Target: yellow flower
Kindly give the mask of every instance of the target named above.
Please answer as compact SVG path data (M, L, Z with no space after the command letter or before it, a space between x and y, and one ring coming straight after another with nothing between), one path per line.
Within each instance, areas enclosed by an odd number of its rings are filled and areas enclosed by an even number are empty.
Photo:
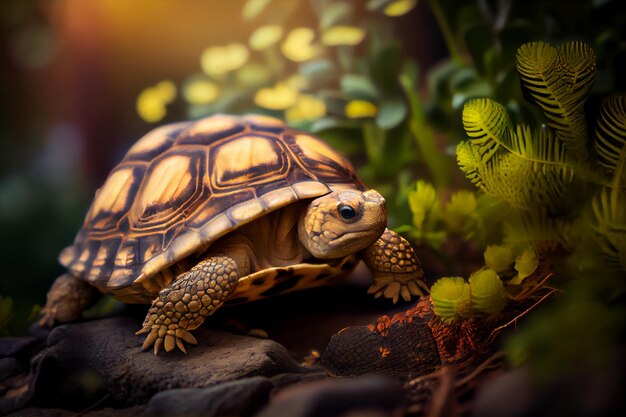
M395 17L404 15L414 8L416 4L416 0L397 0L388 4L385 8L383 12L386 16Z
M286 119L290 122L315 119L324 116L326 112L325 102L312 95L301 95L297 97L296 105L286 110Z
M166 105L172 102L175 98L177 93L176 86L170 80L164 80L154 86L146 88L139 94L136 103L136 111L143 120L150 123L161 121L166 114Z
M352 100L346 105L345 109L345 113L347 117L352 119L361 118L366 118L375 117L378 111L378 109L376 105L368 101L360 100Z
M238 43L232 43L225 46L216 46L210 47L204 50L201 56L201 66L204 72L209 76L218 77L224 74L235 70L243 66L248 60L249 56L249 52L245 45Z
M303 27L299 28L296 28L290 31L281 47L283 54L289 59L295 62L301 62L309 60L315 57L320 52L321 48L313 43L315 37L315 33L312 29Z
M333 46L346 45L350 46L359 44L365 36L365 32L360 28L352 26L336 26L326 30L322 36L322 43L328 46Z
M150 88L144 89L137 98L136 107L137 112L142 119L147 122L152 123L160 121L166 114L165 104L159 95L158 90L151 86Z
M192 104L209 104L215 101L219 97L220 91L218 85L215 83L205 79L193 79L187 82L183 88L183 95L188 102Z
M177 91L175 84L171 81L167 80L164 80L160 82L155 86L157 93L166 104L170 103L175 99Z
M273 110L283 110L293 106L296 102L298 91L292 88L286 82L279 82L274 87L264 88L255 93L254 102L260 107Z
M276 25L266 25L268 26L263 26L255 30L250 37L249 41L250 47L254 50L263 50L269 47L274 45L282 38L283 34L283 30L280 26Z

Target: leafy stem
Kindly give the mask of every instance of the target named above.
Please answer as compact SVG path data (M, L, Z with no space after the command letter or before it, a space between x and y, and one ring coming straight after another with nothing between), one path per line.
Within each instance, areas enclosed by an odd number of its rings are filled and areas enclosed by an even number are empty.
M438 0L429 0L428 2L433 13L436 19L445 41L448 50L452 59L455 63L462 64L464 63L464 61L455 42L453 33L448 23L442 8Z

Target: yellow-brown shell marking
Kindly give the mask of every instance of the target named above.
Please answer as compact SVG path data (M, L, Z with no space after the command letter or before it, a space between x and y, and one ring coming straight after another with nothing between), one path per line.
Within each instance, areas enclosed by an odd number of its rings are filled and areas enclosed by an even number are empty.
M113 170L96 196L73 245L62 252L60 260L74 275L128 302L143 302L171 281L172 267L188 257L201 252L217 239L248 222L301 199L319 197L334 188L366 189L348 161L315 137L289 128L279 120L263 116L242 116L215 115L195 122L173 124L156 129L139 140Z

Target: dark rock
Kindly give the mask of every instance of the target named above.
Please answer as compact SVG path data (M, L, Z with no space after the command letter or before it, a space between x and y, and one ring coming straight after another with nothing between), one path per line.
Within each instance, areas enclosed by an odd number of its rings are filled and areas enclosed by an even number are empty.
M74 416L76 413L67 410L57 409L46 409L33 407L29 407L17 411L8 415L7 417L67 417Z
M312 368L310 373L285 373L276 375L270 378L270 380L274 386L274 390L282 389L287 386L299 383L310 382L322 380L331 378L328 373L320 368ZM318 371L314 370L318 369Z
M99 410L84 412L78 414L82 417L107 417L111 416L120 417L143 417L145 407L141 406L137 406L124 409L118 409L106 408ZM68 410L30 407L14 412L6 417L75 417L77 414Z
M31 337L4 337L0 339L0 358L11 357L17 356L20 352L29 347L37 340Z
M35 386L35 405L50 407L72 407L76 412L105 398L104 406L120 407L145 403L158 392L181 388L201 388L253 376L271 376L283 373L305 373L311 370L299 365L291 358L285 348L273 341L212 331L206 328L197 329L194 333L199 342L198 346L189 346L187 355L180 352L163 352L158 356L140 350L143 338L134 334L141 325L136 319L125 317L113 318L61 326L53 331L48 341L48 346L33 362L33 368L39 371Z
M273 384L266 377L255 377L242 380L229 382L206 388L189 388L169 390L156 394L149 402L146 409L146 416L170 416L174 415L182 417L203 416L209 417L226 415L249 416L267 403Z
M402 386L396 379L380 376L371 376L349 379L336 379L300 384L286 388L278 393L264 410L255 417L337 417L351 415L373 415L390 416L397 415L403 406L404 396Z
M19 362L15 359L11 357L7 357L9 358L4 358L0 359L0 383L9 377L17 373L21 370L21 366Z

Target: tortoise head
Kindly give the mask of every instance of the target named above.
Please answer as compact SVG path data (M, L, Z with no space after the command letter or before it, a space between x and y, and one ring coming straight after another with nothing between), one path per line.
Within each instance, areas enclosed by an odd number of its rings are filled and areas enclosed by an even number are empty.
M315 257L321 259L330 259L339 258L363 250L374 242L381 236L385 229L387 221L387 215L384 198L374 190L363 192L355 190L344 190L333 192L313 200L300 216L298 227L299 239L308 251Z

